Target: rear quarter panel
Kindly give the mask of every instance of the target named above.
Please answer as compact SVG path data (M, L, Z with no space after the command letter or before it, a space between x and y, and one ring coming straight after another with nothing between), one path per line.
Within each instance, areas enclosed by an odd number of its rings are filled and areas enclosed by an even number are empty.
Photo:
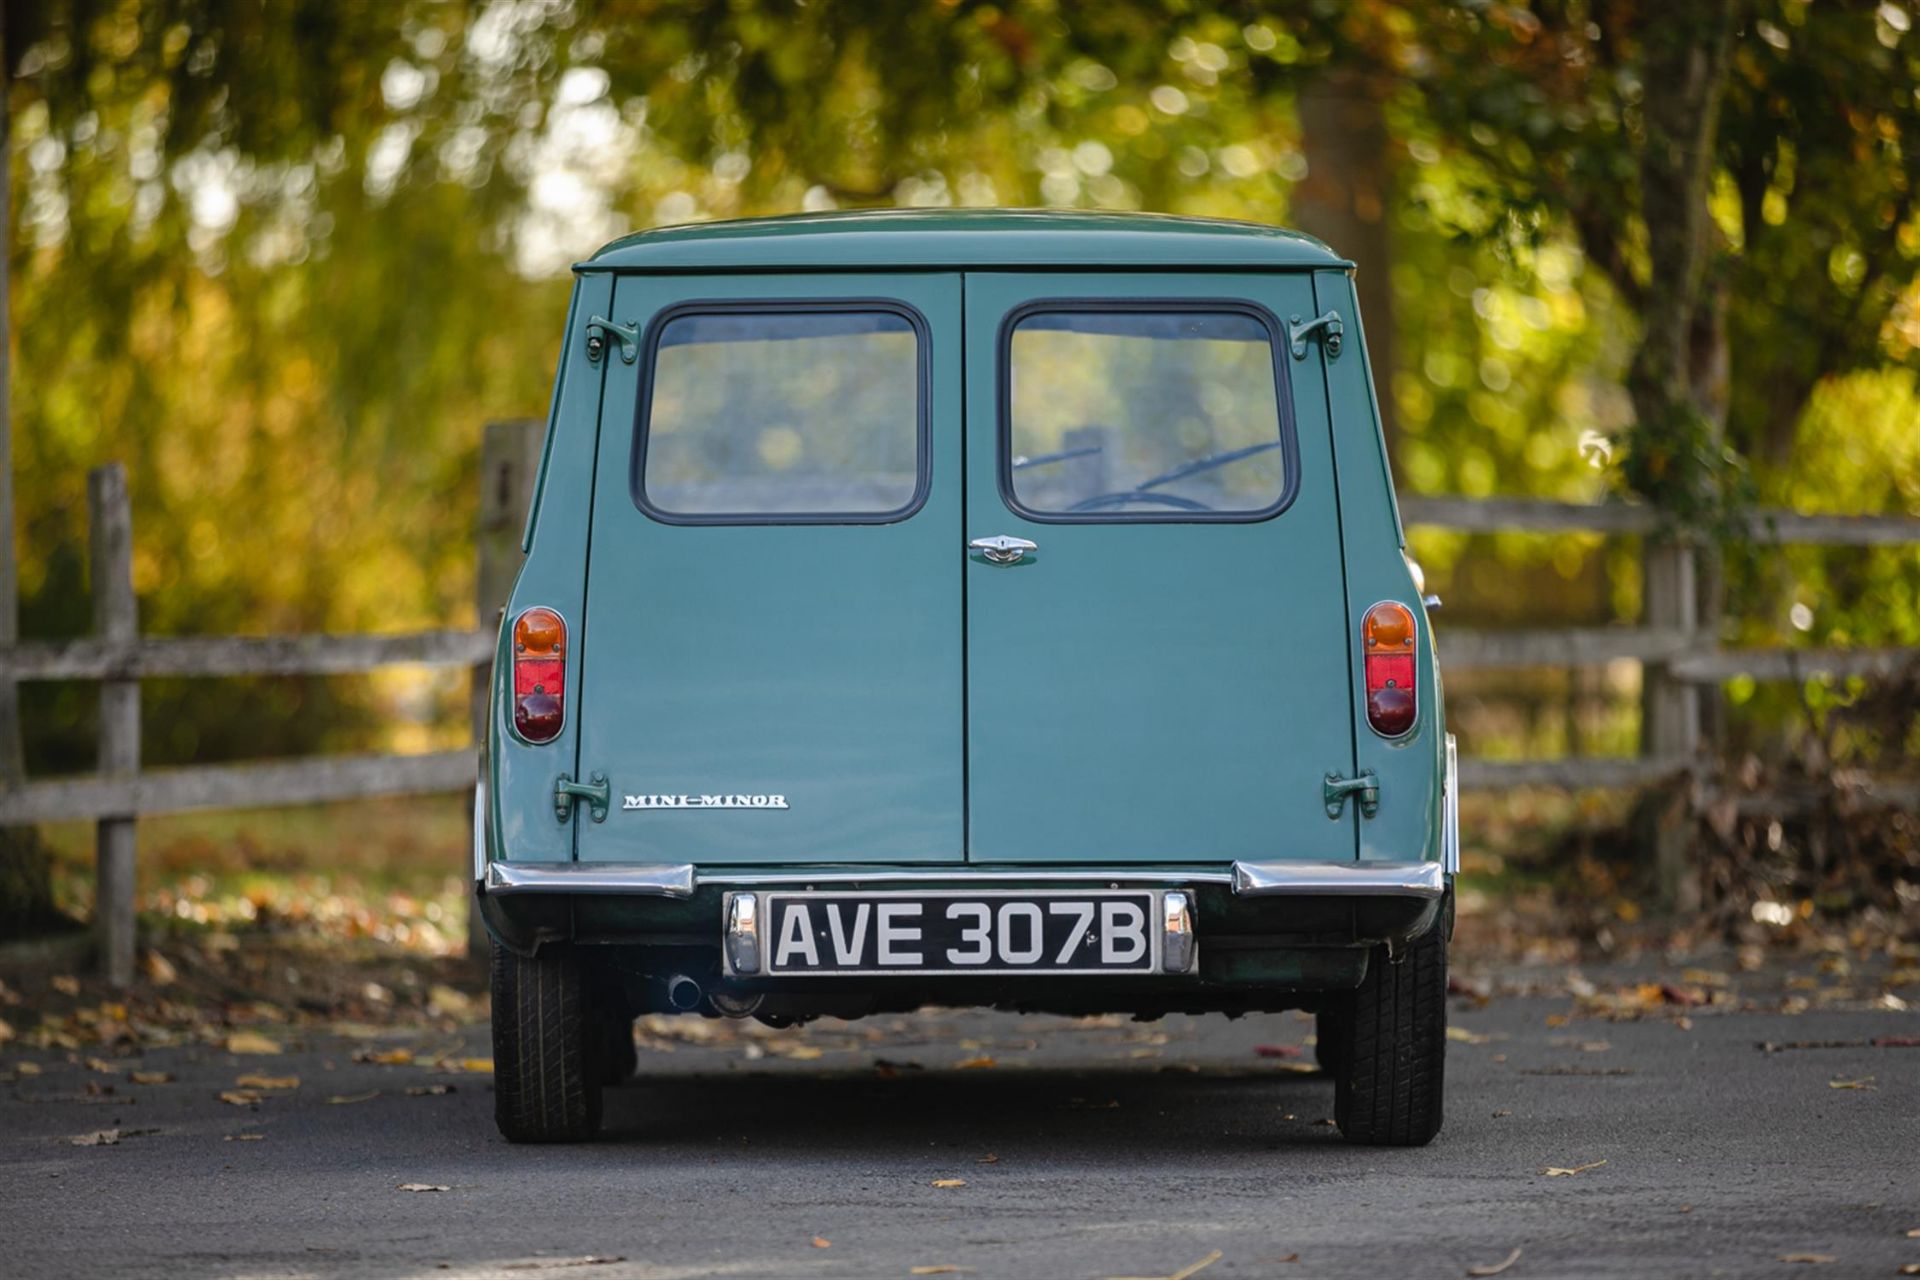
M587 359L584 327L590 316L610 314L612 276L587 272L576 283L557 370L541 466L528 527L527 557L507 604L505 621L536 604L556 610L567 623L565 724L553 742L532 746L516 738L510 725L511 701L505 690L510 673L505 622L494 665L488 743L488 854L493 858L532 862L565 862L573 859L574 825L555 821L553 799L556 776L574 771L579 720L580 666L589 513L593 487L603 369ZM602 363L620 360L618 345L610 343Z
M1404 542L1382 436L1377 397L1351 276L1344 271L1324 270L1313 273L1318 312L1337 311L1346 323L1348 341L1340 356L1326 360L1329 409L1332 420L1347 588L1348 642L1354 646L1353 715L1357 768L1373 770L1380 780L1380 805L1376 816L1360 822L1359 857L1362 861L1441 861L1445 726L1430 623L1402 552ZM1412 611L1419 636L1416 646L1418 715L1413 729L1400 739L1383 739L1369 728L1358 655L1361 622L1368 608L1384 600L1400 601Z

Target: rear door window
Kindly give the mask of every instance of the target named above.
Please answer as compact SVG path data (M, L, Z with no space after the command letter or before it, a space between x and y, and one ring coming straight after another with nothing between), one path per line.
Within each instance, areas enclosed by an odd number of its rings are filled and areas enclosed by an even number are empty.
M1296 472L1290 415L1272 320L1258 309L1231 303L1048 302L1029 305L1011 316L1003 332L1002 379L1003 491L1013 508L1039 521L1188 521L1261 519L1279 512L1292 497Z
M883 523L908 517L924 501L927 481L925 324L903 304L693 304L665 311L651 326L633 475L635 500L651 516L672 523Z

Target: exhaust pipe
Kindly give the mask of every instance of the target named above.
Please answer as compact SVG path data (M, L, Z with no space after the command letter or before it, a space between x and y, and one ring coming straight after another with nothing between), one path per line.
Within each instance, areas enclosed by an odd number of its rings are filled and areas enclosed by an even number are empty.
M708 1002L716 1012L730 1019L744 1019L754 1015L764 1000L763 993L739 994L716 990L708 998Z
M697 1009L703 1001L703 991L698 981L682 973L671 978L667 981L667 993L670 1004L678 1011L687 1012Z

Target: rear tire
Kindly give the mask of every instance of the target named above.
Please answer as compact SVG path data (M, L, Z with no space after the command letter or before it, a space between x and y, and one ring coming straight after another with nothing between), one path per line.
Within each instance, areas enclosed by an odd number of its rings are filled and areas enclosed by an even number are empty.
M1336 1124L1349 1143L1380 1146L1421 1146L1432 1140L1442 1126L1446 1045L1447 929L1439 922L1393 962L1384 947L1373 950L1362 985L1320 1016L1322 1029L1338 1026L1333 1068L1336 1079Z
M570 947L547 945L530 958L496 946L492 963L492 1009L497 1125L510 1143L579 1142L593 1137L601 1123L601 1089L604 1067L603 1021L593 1017L586 1005L578 960Z

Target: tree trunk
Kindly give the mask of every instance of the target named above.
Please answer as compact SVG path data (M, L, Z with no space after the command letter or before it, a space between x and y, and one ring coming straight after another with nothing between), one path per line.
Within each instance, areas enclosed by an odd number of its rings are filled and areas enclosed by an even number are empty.
M1379 99L1364 76L1348 72L1331 72L1312 79L1300 92L1297 108L1308 172L1291 192L1291 221L1356 263L1355 284L1374 376L1389 459L1396 461L1399 454L1392 391L1395 334L1388 211L1392 186L1389 140Z
M16 556L12 443L10 409L11 302L10 275L12 244L10 97L14 51L4 48L4 32L0 30L0 649L15 644L18 638L18 580ZM36 828L0 828L0 936L15 938L63 924L52 903L50 851L40 842ZM0 679L0 789L15 787L25 781L17 686L11 679Z
M1672 520L1673 529L1650 540L1644 554L1645 619L1651 624L1693 630L1719 609L1700 610L1699 576L1717 583L1718 573L1697 574L1697 529L1718 498L1715 462L1725 425L1727 381L1725 290L1713 268L1715 231L1707 207L1721 99L1728 71L1735 0L1700 0L1653 15L1643 24L1645 94L1642 109L1646 139L1640 158L1640 204L1651 276L1641 307L1643 332L1626 381L1636 416L1627 465L1630 482ZM1689 756L1700 746L1699 692L1659 663L1647 664L1643 688L1643 753L1658 756ZM1648 836L1659 908L1687 912L1699 904L1699 886L1688 856L1692 821L1685 793L1676 792L1644 810L1659 816Z

